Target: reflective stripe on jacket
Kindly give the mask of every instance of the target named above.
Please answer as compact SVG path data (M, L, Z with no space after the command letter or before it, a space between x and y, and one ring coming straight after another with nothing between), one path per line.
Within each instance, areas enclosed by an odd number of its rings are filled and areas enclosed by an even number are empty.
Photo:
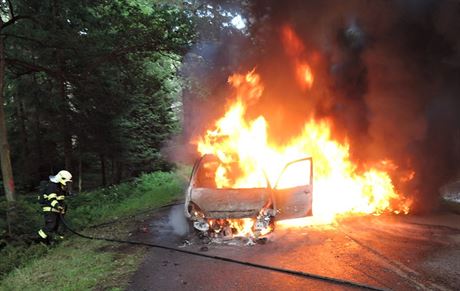
M46 189L42 195L43 199L42 198L43 211L46 212L54 212L58 213L62 211L58 210L58 209L63 208L65 208L65 206L64 201L66 192L61 188L60 184L51 182L47 185Z
M47 206L42 208L44 212L53 212L60 213L61 211L57 209L52 207Z

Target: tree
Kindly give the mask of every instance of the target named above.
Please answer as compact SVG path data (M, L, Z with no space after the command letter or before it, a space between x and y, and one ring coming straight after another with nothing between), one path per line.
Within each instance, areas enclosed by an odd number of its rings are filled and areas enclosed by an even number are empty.
M174 54L161 54L155 53L144 60L140 60L138 78L144 79L140 87L136 88L129 111L120 118L121 136L126 147L125 158L133 172L137 174L154 170L168 170L168 164L164 162L160 154L160 150L165 142L171 137L171 135L178 132L180 119L174 106L180 98L179 94L182 83L180 79L175 75L177 68L180 64L180 57Z
M4 102L5 60L5 49L4 44L5 36L0 35L0 143L0 155L2 175L3 185L7 201L12 202L16 200L15 196L14 181L13 173L11 164L10 151L8 140L8 135L6 127L6 121L4 109ZM1 35L5 28L16 23L19 19L25 18L25 16L15 15L11 0L8 0L0 2L0 33Z
M128 172L128 174L157 168L152 163L162 163L159 153L161 141L176 127L170 115L174 100L168 97L164 83L170 82L171 75L175 75L181 56L192 43L194 26L187 13L175 6L154 3L146 10L134 1L123 0L111 1L42 1L20 0L17 9L28 15L34 15L34 21L17 25L3 34L10 39L6 51L6 60L10 82L8 88L11 93L10 116L15 122L10 124L12 131L17 137L13 155L17 157L15 168L22 168L21 172L29 177L45 171L56 170L53 166L65 167L71 170L75 162L90 170L95 170L95 165L100 164L101 181L105 184L109 169L106 161L112 161L112 180L121 173L123 168L135 168L134 156L147 158L150 167ZM164 68L153 72L146 67L162 60L173 60L175 68L171 71ZM168 76L160 76L162 70L170 72ZM136 147L134 142L145 143L143 147ZM151 106L155 109L145 109L140 106ZM147 118L136 118L147 113Z
M184 1L185 6L191 14L197 27L197 41L185 57L182 72L186 80L184 85L183 100L184 137L187 142L196 134L195 130L201 131L208 120L220 115L219 109L223 107L218 105L225 102L222 97L222 89L226 87L226 82L229 75L240 69L242 64L250 64L245 60L250 58L255 51L254 49L241 49L250 48L249 44L253 41L250 32L250 19L254 18L249 9L251 5L250 1L243 1L227 0L223 1L207 0ZM245 19L244 27L237 26L233 23L234 19ZM244 55L240 52L244 50Z

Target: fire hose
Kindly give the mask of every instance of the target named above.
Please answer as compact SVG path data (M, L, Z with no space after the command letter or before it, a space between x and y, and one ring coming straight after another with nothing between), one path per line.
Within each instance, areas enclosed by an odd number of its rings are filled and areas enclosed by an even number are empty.
M173 251L206 258L210 259L223 261L256 268L292 275L308 279L315 279L335 284L348 286L358 288L381 291L386 290L381 288L347 280L310 273L265 265L223 257L196 252L167 246L158 244L137 241L125 240L109 238L89 236L78 232L68 225L62 214L59 215L62 222L69 231L78 236L87 239L94 240L98 240L110 242L144 246Z

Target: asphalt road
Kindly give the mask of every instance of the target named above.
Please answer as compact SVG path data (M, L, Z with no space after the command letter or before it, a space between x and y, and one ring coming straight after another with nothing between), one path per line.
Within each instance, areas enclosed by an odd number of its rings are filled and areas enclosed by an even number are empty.
M444 213L421 216L374 216L349 218L333 226L312 226L300 228L290 228L278 227L265 244L246 245L246 240L221 241L205 243L199 239L188 229L180 205L154 212L151 219L140 224L134 236L136 240L160 244L208 255L229 258L241 261L349 281L387 290L460 290L460 215ZM342 290L361 289L331 281L294 275L162 249L151 248L140 267L131 279L128 290Z

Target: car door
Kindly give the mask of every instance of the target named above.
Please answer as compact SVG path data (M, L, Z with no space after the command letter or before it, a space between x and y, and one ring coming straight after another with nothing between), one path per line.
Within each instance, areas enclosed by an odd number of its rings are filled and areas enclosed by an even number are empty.
M275 204L277 211L276 220L298 218L312 215L313 189L313 166L312 157L291 161L285 165L278 178L273 189Z
M212 187L214 183L214 176L211 176L212 172L205 168L215 165L215 157L211 155L206 154L196 161L192 169L188 187L185 194L185 213L186 217L190 217L190 213L191 209L190 206L190 202L193 201L193 195L194 189L198 187L201 188Z

